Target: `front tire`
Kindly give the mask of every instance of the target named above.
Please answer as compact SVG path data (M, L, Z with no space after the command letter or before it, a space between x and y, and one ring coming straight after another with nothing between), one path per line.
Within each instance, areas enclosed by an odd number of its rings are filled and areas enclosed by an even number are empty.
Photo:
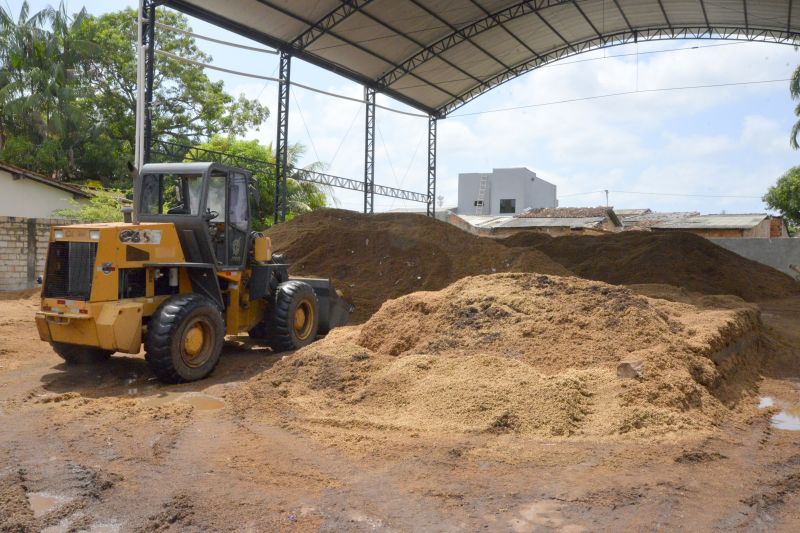
M280 284L277 288L275 297L267 312L263 322L256 327L257 333L263 337L274 352L290 351L299 349L313 342L316 338L319 325L319 305L317 297L312 287L306 283L298 280L291 280Z
M219 309L210 299L198 294L182 294L171 297L162 304L151 317L148 325L145 343L148 364L158 379L165 383L177 383L202 379L208 376L218 363L224 342L225 326Z
M52 341L51 345L55 353L61 357L69 365L76 365L100 363L108 360L114 352L95 347L62 343Z

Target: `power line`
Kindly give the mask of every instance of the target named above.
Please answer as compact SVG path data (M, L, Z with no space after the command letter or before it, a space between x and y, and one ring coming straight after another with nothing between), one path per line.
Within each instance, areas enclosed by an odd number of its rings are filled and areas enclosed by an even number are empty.
M511 107L491 109L488 110L448 115L448 118L453 117L461 117L494 113L549 106L582 101L596 100L629 95L649 93L677 91L698 89L767 84L783 82L789 82L790 78L785 79L763 80L748 81L701 85L645 89L574 98Z
M563 194L558 196L563 197L583 196L587 195L609 193L643 195L673 197L687 197L710 198L722 198L745 199L761 199L761 196L733 195L698 194L684 193L674 193L654 192L640 191L604 190L596 190L587 192Z
M156 53L170 58L179 61L195 65L201 67L234 75L280 83L282 81L277 78L244 72L217 66L182 57L163 50L155 50ZM340 99L361 103L366 103L363 99L354 98L326 91L293 81L287 82L292 86ZM395 113L409 116L427 118L428 115L400 110L386 106L376 104L376 107Z
M279 53L276 50L260 48L222 40L199 34L187 30L167 25L156 21L156 26L167 30L172 31L196 38L228 46L234 47L251 51L276 55Z

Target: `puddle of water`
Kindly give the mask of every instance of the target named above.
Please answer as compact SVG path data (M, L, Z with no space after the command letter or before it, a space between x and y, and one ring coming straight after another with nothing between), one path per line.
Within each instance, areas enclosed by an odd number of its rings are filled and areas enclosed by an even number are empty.
M768 396L764 396L759 398L758 408L763 409L771 407L775 405L775 399L772 397Z
M72 498L41 492L36 493L28 493L27 496L35 518L42 517L58 507L68 502Z
M771 420L774 427L778 429L796 431L800 431L800 405L794 405L796 406L789 407L774 415Z
M155 407L165 405L169 403L177 402L190 405L199 411L216 410L221 409L225 407L225 402L218 398L204 394L192 393L185 393L167 392L143 401L143 405L151 407Z

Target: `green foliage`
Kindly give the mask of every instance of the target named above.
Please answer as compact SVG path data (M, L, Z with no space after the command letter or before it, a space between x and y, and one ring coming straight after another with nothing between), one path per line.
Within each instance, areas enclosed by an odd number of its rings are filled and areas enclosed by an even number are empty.
M136 74L136 10L127 9L94 17L83 11L68 17L63 1L58 8L47 8L31 16L28 4L24 1L17 19L0 7L0 158L45 174L76 180L98 178L107 183L129 184L126 162L132 159L135 133ZM202 68L157 55L154 85L153 137L188 144L201 142L216 134L241 135L249 128L266 120L269 110L256 101L226 94L222 83L209 80ZM156 39L160 49L190 59L207 62L212 58L200 51L192 37L156 27ZM189 30L188 18L173 11L159 8L158 19L165 24Z
M55 211L55 215L59 217L71 219L86 223L103 222L118 222L123 220L123 216L121 210L123 204L122 200L125 196L125 191L110 189L112 190L95 190L91 192L95 195L86 203L80 203L73 200L72 202L76 207L72 209L61 209Z
M233 157L229 163L243 167L251 171L259 191L261 200L259 206L253 206L255 229L262 229L272 224L274 210L275 158L272 146L261 145L257 140L245 140L232 138L228 136L217 135L197 147L201 149L222 152ZM287 182L287 219L291 219L296 215L325 206L326 200L325 193L315 184L288 177ZM303 151L303 145L295 144L290 147L288 155L289 166L295 168ZM196 160L197 156L190 152L185 160ZM316 170L316 164L306 168L308 170Z
M779 211L783 216L791 227L797 228L800 224L800 166L796 166L791 168L777 180L776 184L769 188L767 192L763 197L763 201L772 209Z

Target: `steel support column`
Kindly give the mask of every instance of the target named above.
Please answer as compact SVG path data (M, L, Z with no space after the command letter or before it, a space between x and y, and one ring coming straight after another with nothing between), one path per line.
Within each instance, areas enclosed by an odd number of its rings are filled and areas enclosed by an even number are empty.
M436 158L437 136L437 119L434 115L429 115L428 128L428 169L427 192L427 215L432 217L435 216L436 186Z
M291 56L285 52L281 52L280 56L279 77L280 81L279 88L277 114L277 128L275 158L275 198L274 223L285 221L287 205L287 189L286 184L288 169L288 130L289 112L290 78Z
M142 33L142 44L145 48L145 66L144 70L145 78L144 83L145 87L144 96L144 127L142 147L143 151L143 159L144 163L149 163L151 158L152 134L152 110L155 63L155 38L156 10L157 0L144 0L144 12L145 18L143 22L144 27Z
M364 214L370 214L374 212L374 182L375 118L376 110L375 101L376 93L374 89L367 87L365 89L366 114L365 127L365 158L364 181Z

